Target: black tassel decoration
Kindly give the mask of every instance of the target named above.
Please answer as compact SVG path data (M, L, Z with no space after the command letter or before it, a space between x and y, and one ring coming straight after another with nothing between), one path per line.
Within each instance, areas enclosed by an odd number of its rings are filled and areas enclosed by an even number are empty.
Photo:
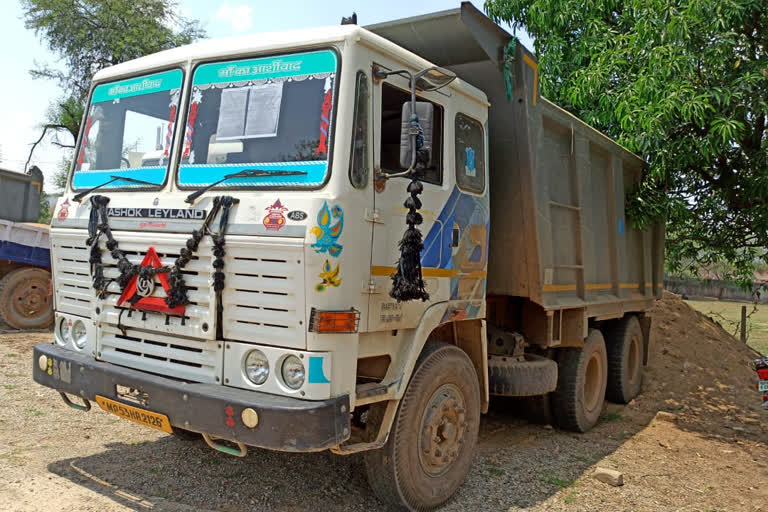
M419 299L425 301L429 299L429 295L425 289L420 260L420 255L423 248L422 232L415 227L423 223L422 215L418 211L422 205L418 196L423 190L423 185L414 174L413 180L409 184L407 190L410 195L403 204L409 211L406 217L408 227L399 244L401 254L397 266L397 272L392 275L392 288L390 292L390 296L400 302Z

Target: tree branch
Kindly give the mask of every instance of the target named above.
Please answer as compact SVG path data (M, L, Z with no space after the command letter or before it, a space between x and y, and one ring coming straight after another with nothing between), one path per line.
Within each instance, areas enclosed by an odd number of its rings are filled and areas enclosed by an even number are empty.
M43 126L43 131L38 140L32 143L29 154L24 167L24 172L26 173L34 151L39 143L42 141L49 129L58 130L63 129L67 130L65 126L56 124L47 124Z

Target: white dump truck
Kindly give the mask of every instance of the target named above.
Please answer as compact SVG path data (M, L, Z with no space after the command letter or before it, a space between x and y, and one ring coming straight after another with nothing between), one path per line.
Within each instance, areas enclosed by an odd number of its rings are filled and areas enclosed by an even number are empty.
M249 446L296 452L364 453L371 488L384 503L416 510L434 509L450 498L465 479L490 395L529 397L531 406L563 428L582 432L596 424L605 399L626 403L639 392L648 351L650 319L645 312L662 290L663 226L640 232L624 214L625 194L642 176L644 161L540 96L537 58L469 3L457 9L368 27L349 25L200 42L103 69L96 73L70 179L51 230L56 324L53 343L35 346L34 380L59 391L69 405L87 411L94 401L105 411L182 437L201 436L214 449L244 457Z

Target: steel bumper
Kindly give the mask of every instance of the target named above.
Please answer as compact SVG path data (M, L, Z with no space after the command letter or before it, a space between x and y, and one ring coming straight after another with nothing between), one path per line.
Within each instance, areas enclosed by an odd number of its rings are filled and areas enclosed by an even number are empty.
M321 401L309 401L228 387L223 385L188 383L106 363L52 344L39 344L34 347L33 374L35 382L59 391L91 400L98 395L130 405L166 415L174 426L250 445L274 450L298 452L320 451L339 444L350 437L349 395ZM139 390L147 395L146 404L142 405L120 399L116 390L117 384ZM253 429L243 424L240 413L247 408L253 408L258 414L258 423ZM53 360L42 371L39 362L42 355ZM234 427L226 425L227 417L234 421Z

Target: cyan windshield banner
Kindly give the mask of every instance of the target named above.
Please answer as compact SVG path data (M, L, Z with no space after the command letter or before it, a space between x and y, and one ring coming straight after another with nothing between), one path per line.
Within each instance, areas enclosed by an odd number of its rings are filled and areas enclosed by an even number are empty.
M104 170L83 172L79 171L74 173L73 180L73 189L80 189L88 188L100 185L110 180L115 176L127 177L157 184L161 184L165 181L166 170L166 166L153 166L140 168ZM116 188L146 188L151 186L121 180L117 180L112 183L104 187L105 189Z
M172 70L164 72L100 85L94 89L92 103L111 101L123 98L172 90L181 88L183 76L182 70Z
M294 54L271 57L200 65L196 70L193 79L193 85L202 85L286 77L312 75L335 72L337 67L337 60L335 52L328 50Z
M321 185L325 178L328 162L324 160L318 161L280 162L256 163L211 165L180 165L179 182L185 186L206 186L218 181L228 175L247 170L257 169L261 171L293 171L307 173L295 175L268 177L251 177L233 178L222 183L221 187L251 186L312 187Z

